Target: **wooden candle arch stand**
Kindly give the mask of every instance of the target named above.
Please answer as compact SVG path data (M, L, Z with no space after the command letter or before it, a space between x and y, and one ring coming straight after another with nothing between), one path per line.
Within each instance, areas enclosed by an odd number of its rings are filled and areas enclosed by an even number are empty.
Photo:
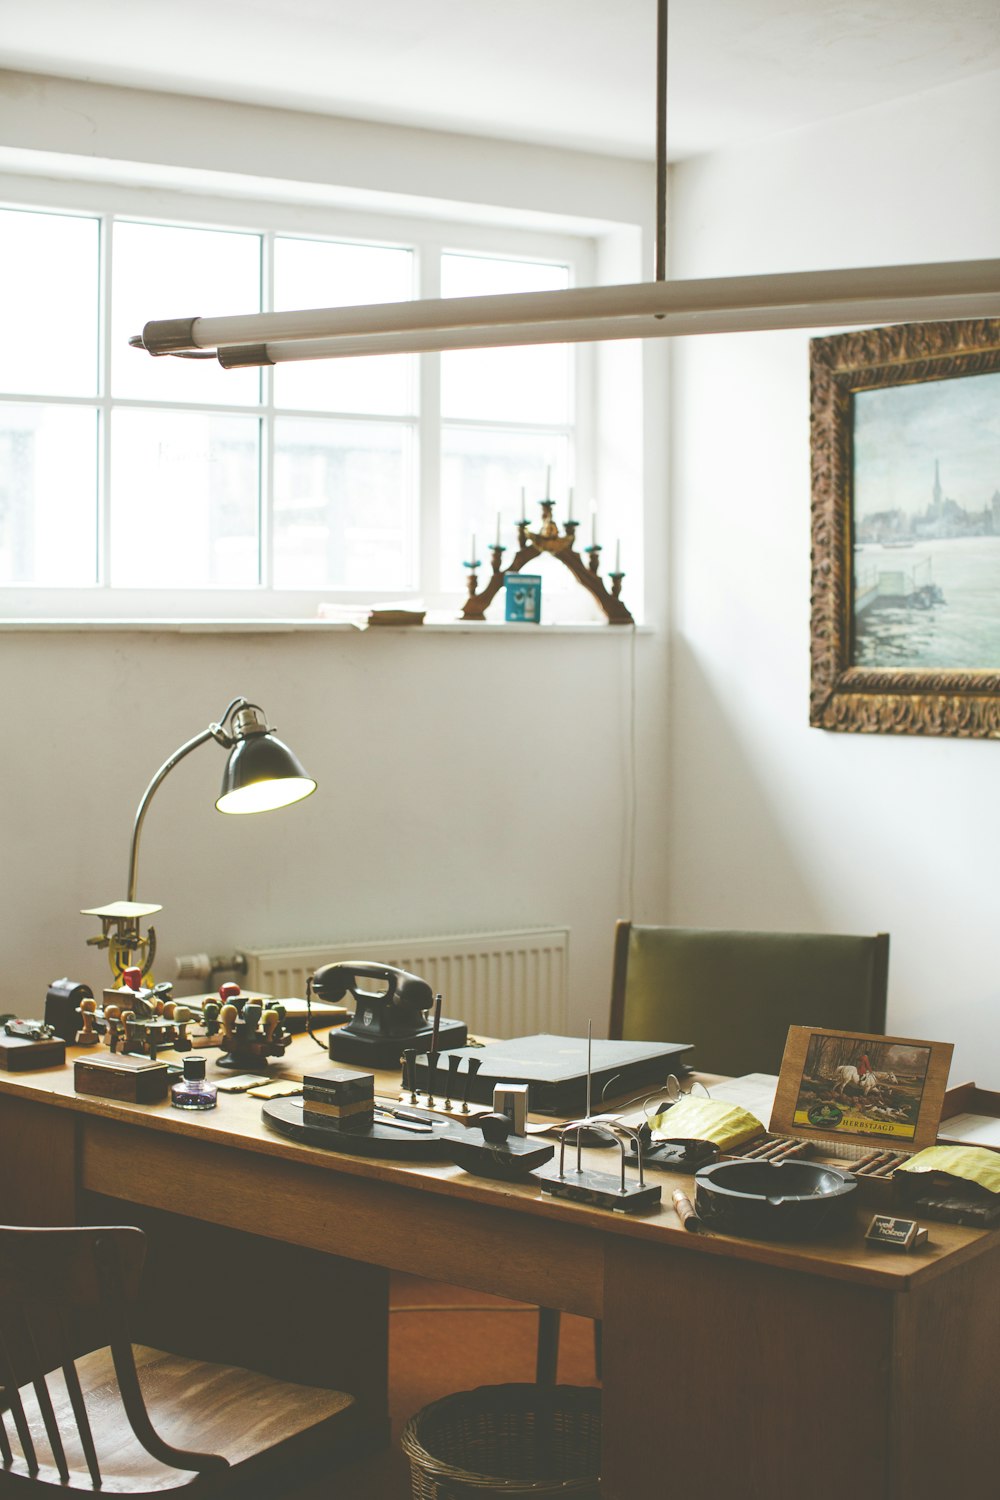
M605 614L609 624L634 624L634 618L619 596L624 572L615 571L610 574L611 588L607 588L599 574L600 546L596 543L586 548L587 563L574 548L577 521L567 518L563 534L552 517L553 500L541 500L542 522L539 533L529 532L526 518L517 522L518 550L506 570L501 565L504 547L498 543L491 545L492 576L481 591L477 592L479 560L473 559L465 564L468 571L468 597L460 617L466 620L483 619L487 609L508 576L520 572L528 562L543 554L552 555L565 565L578 581L595 599Z

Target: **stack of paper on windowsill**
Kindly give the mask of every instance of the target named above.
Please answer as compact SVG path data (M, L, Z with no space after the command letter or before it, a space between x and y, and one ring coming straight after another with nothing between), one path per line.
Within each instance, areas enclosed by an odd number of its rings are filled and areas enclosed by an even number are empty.
M318 607L318 618L355 625L359 630L374 626L400 626L423 625L426 611L417 600L369 605L344 605L322 601Z

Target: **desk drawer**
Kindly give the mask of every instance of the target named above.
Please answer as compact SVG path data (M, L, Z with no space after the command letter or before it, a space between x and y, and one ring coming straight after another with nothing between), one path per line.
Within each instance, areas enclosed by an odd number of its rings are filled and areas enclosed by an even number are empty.
M597 1232L502 1207L423 1191L417 1186L350 1174L100 1120L87 1120L83 1145L83 1187L89 1191L360 1261L592 1317L601 1317L604 1265L603 1239Z

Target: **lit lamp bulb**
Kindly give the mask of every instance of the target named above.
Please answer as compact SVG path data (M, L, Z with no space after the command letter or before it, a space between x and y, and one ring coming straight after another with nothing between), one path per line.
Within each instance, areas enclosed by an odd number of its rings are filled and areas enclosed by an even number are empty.
M298 759L267 726L259 710L248 704L233 716L233 736L235 740L226 765L222 789L215 805L219 811L231 814L255 813L288 805L303 799L316 789L316 781L308 776Z

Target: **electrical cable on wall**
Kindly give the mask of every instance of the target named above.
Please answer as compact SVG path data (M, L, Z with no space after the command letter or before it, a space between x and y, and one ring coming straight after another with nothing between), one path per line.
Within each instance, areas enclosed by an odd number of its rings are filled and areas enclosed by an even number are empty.
M634 920L637 822L637 732L636 627L633 621L629 634L629 692L626 792L626 825L627 829L626 876L626 916L629 921Z

